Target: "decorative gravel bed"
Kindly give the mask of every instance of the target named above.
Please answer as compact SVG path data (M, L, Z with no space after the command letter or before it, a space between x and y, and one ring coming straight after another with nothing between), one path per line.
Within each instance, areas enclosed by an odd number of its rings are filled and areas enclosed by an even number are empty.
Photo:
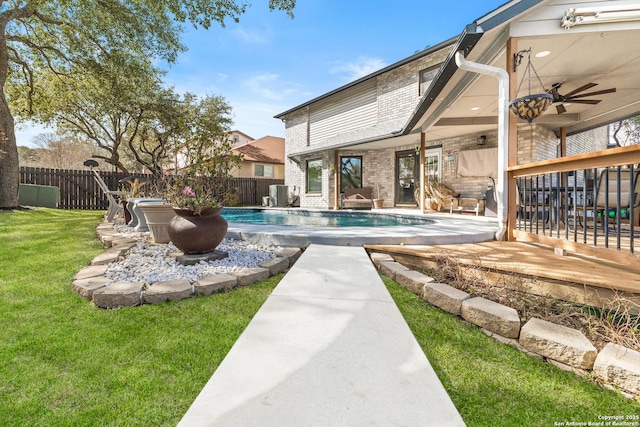
M262 246L239 240L226 239L218 246L217 250L227 252L229 257L219 260L206 262L202 261L195 265L182 265L176 259L175 255L180 252L172 243L166 244L152 244L148 232L133 232L128 226L117 224L113 227L118 233L126 237L134 238L139 241L134 247L130 249L122 260L114 263L110 263L104 276L118 282L140 282L148 285L156 282L186 279L193 283L200 277L224 273L230 274L243 268L253 268L266 261L275 258L279 248L274 246Z
M100 239L108 248L74 276L72 285L75 292L98 307L108 309L128 307L144 304L153 304L227 291L259 281L288 270L301 254L303 249L295 247L264 246L241 240L225 239L216 249L216 256L223 252L228 255L222 259L202 260L186 257L172 244L154 244L148 232L136 232L121 223L104 223L98 226L97 233Z

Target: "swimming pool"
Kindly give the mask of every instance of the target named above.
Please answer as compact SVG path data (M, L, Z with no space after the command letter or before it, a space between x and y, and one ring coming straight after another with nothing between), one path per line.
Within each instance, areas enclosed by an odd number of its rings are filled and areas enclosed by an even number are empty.
M286 226L335 227L384 227L423 225L431 223L430 219L390 214L381 214L365 212L341 211L314 211L294 209L277 210L263 209L231 208L225 208L222 212L222 216L229 222L253 224Z
M310 244L317 244L347 246L358 246L374 244L399 244L410 245L470 243L492 240L497 228L497 222L491 219L457 215L423 216L412 211L390 212L337 211L276 208L261 209L257 208L224 208L223 215L229 223L226 238L242 240L261 245L306 247ZM371 225L386 218L393 220L394 226ZM347 224L346 220L359 225L337 225L338 223ZM284 225L283 221L288 221L288 225Z

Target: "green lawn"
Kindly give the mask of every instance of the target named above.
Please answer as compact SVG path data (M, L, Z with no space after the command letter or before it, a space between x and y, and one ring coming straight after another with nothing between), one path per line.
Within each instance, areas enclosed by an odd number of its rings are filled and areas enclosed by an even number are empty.
M111 311L97 309L71 291L72 276L103 250L94 233L101 216L98 212L41 209L32 211L0 212L0 426L173 426L178 422L247 324L282 276L232 292L168 303ZM599 415L640 414L640 405L509 347L496 343L476 329L467 327L455 318L430 306L394 283L386 281L393 296L468 426L549 426L565 421L594 422Z
M71 288L72 276L104 249L94 235L101 215L96 212L41 209L32 211L0 212L0 391L0 426L83 426L106 425L172 426L178 422L245 327L282 276L229 293L177 302L112 311L98 309L76 295Z
M512 347L498 343L474 326L468 326L452 315L432 306L390 280L383 276L384 281L410 327L439 377L468 426L555 426L571 422L588 424L602 422L601 416L619 415L628 416L640 415L640 404L571 373L563 371L550 364L528 355Z

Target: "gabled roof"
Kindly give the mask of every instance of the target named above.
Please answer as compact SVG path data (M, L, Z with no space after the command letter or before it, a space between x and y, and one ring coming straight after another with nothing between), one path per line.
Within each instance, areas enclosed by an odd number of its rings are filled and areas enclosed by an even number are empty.
M238 130L235 130L231 131L231 134L238 134L243 136L247 139L251 141L255 141L253 140L255 139L242 132Z
M428 48L402 60L346 85L320 96L277 115L274 117L282 119L288 114L373 78L383 74L449 46L452 46L451 52L441 67L438 73L420 100L413 113L407 119L404 125L398 123L398 128L365 138L358 137L348 142L341 144L342 148L364 143L368 143L409 134L416 131L416 126L424 114L438 97L453 75L457 72L458 68L455 62L455 53L460 50L468 53L473 49L483 35L485 30L489 30L501 25L544 0L511 0L488 13L465 27L460 35ZM289 157L297 156L323 150L323 147L316 147L297 153L291 153Z
M640 92L636 76L640 74L640 50L628 48L640 44L640 21L600 23L578 28L564 29L561 25L562 16L571 8L592 7L594 2L587 0L511 0L467 25L459 36L416 54L367 76L277 115L276 118L284 118L288 114L443 48L450 47L450 53L429 87L418 102L413 112L403 119L378 124L372 127L342 134L289 155L293 158L325 150L358 146L377 148L391 144L406 145L417 133L424 132L429 139L435 140L494 130L497 125L498 98L495 77L459 70L455 60L455 52L462 52L468 61L503 69L514 62L512 58L507 58L507 45L510 39L512 46L518 50L530 48L532 52L545 52L550 55L535 58L537 72L542 79L545 91L554 84L562 84L564 94L588 84L599 85L594 91L597 96L600 89L618 88L616 92L593 98L604 101L597 104L567 104L569 111L556 114L556 108L550 108L536 121L550 130L564 129L570 135L628 117L640 114ZM628 5L625 0L611 0L606 2L595 2L600 7ZM523 72L521 67L515 77L521 82Z
M263 137L240 146L234 148L233 151L236 154L242 154L245 161L250 161L254 162L278 164L284 164L284 138L269 136Z
M454 37L450 39L433 46L431 46L408 57L363 77L313 99L290 109L273 117L275 118L282 119L288 114L340 92L355 86L361 83L398 68L403 66L416 60L429 55L446 47L453 44L458 38Z

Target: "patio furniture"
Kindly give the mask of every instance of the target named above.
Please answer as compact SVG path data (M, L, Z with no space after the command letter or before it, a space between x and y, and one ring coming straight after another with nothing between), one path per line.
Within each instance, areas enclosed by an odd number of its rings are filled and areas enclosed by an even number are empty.
M531 223L535 223L542 220L545 223L549 221L549 213L550 209L549 202L552 198L551 190L545 189L532 188L533 183L531 181L526 189L521 187L517 182L516 185L517 196L516 201L517 210L516 214L519 219L523 221L528 221Z
M637 224L637 218L640 211L640 198L638 184L639 171L635 170L632 177L630 170L619 170L615 168L604 169L598 180L597 193L595 194L594 211L595 220L600 222L603 229L605 228L605 224L612 224L615 228L619 220L630 220ZM631 218L631 209L633 208L635 218Z
M371 209L373 205L373 187L363 187L361 188L346 188L343 195L342 204L343 208L360 209Z
M90 159L84 162L84 165L90 168L98 185L107 198L109 205L105 217L108 222L112 222L115 216L122 208L118 202L117 197L130 195L130 192L122 191L110 190L98 172L98 171L93 168L98 166L98 162L94 160Z
M450 214L457 213L475 213L475 216L478 216L482 213L484 213L485 205L485 200L469 197L459 197L455 198L451 197L450 200Z
M155 202L164 203L165 200L156 198L140 197L131 197L127 199L127 209L131 214L131 221L127 225L132 228L137 232L145 232L149 230L144 214L139 205L140 203L147 202Z

